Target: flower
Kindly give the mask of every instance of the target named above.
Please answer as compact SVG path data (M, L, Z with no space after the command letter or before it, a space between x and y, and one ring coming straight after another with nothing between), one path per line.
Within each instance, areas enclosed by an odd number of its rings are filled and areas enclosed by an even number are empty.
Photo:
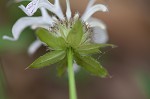
M72 12L71 12L69 0L66 0L67 9L66 10L66 15L63 14L59 1L60 0L55 0L54 4L53 4L47 0L32 0L26 7L22 5L19 6L19 8L23 10L28 16L29 17L23 17L18 20L14 25L12 28L12 31L13 37L3 36L3 39L14 41L18 40L19 37L21 33L26 27L31 26L32 29L37 29L35 28L41 27L49 30L49 27L53 27L58 21L63 21L67 20L67 21L71 20L72 16ZM87 24L88 24L89 27L93 28L93 32L92 39L95 43L105 43L108 41L108 37L105 24L100 20L92 17L93 14L98 11L107 12L108 10L106 6L102 4L98 4L94 5L95 1L96 0L90 0L85 11L81 17L80 19ZM41 43L38 39L32 43L29 48L28 51L29 54L33 54L42 44L42 41ZM41 11L42 16L35 17L35 16L33 17L34 14L39 8ZM55 14L57 16L52 16L48 14L47 10ZM75 14L74 18L79 17L79 14Z

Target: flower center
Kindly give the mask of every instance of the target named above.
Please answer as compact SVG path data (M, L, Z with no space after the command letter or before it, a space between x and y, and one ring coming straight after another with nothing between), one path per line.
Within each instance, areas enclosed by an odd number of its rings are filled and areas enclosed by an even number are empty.
M76 22L77 20L81 20L78 13L76 13L73 18L70 18L70 20L67 20L67 17L65 20L61 20L57 19L53 25L53 26L49 28L49 31L53 33L55 36L60 37L64 37L62 38L66 39L69 33L69 32L72 28ZM91 35L92 37L93 31L93 30L87 22L83 22L82 20L82 26L84 33L83 39L90 39Z

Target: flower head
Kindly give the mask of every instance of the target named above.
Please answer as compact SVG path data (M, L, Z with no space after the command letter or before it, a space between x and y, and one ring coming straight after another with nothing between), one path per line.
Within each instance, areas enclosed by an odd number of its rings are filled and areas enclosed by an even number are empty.
M59 1L60 0L55 0L54 4L53 4L47 0L32 0L26 7L22 5L19 6L29 17L23 17L18 20L14 25L12 29L12 31L13 37L3 36L3 39L7 39L13 41L19 40L18 39L21 33L25 28L29 26L33 28L31 29L37 29L35 28L41 27L47 29L49 29L49 27L53 27L55 23L56 24L61 21L68 21L72 19L72 12L71 12L69 0L66 0L67 9L66 10L66 15L63 14ZM98 4L94 5L95 0L90 0L86 9L80 19L90 27L93 28L93 32L94 34L92 36L93 41L97 43L106 43L108 39L106 28L105 24L100 20L95 18L91 17L94 13L98 11L107 12L108 10L106 6L101 4ZM32 54L43 44L37 39L29 48L28 53L31 54ZM42 16L36 17L31 17L38 9L40 9L42 14ZM57 16L52 16L48 14L47 10L54 13ZM79 14L75 14L74 18L79 17ZM25 0L21 0L23 1Z
M42 44L43 43L47 45L52 51L40 57L32 63L29 67L34 68L41 68L48 65L56 63L60 63L59 69L58 70L60 75L65 71L67 62L66 59L68 50L73 52L74 60L74 66L77 64L93 74L99 76L104 77L108 75L107 71L100 65L101 64L89 55L93 54L100 53L100 48L107 46L111 46L113 45L105 44L101 44L107 42L108 38L105 25L101 20L91 17L94 13L98 11L107 12L108 10L106 6L102 4L98 4L94 5L95 0L90 0L86 9L82 16L81 16L77 13L73 16L71 11L70 6L69 0L66 0L67 9L66 10L66 14L64 15L60 6L59 0L55 0L54 4L51 3L47 0L32 0L26 7L22 5L18 7L21 8L28 16L29 17L24 17L18 20L14 25L12 29L13 37L13 38L6 36L2 38L14 41L18 39L21 33L26 27L31 26L33 30L34 29L37 29L36 34L38 38L29 48L29 53L31 54L35 52ZM41 10L42 16L36 17L32 17L34 14L39 8ZM55 14L57 16L52 16L47 13L47 10ZM41 28L39 29L36 28Z

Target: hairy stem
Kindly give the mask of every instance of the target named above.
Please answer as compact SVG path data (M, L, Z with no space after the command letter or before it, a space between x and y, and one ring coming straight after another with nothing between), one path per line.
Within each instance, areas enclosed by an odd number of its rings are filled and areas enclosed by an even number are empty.
M67 55L68 59L68 71L69 85L69 91L70 99L77 99L76 91L75 80L74 72L73 67L73 53L71 48L69 48L68 51Z

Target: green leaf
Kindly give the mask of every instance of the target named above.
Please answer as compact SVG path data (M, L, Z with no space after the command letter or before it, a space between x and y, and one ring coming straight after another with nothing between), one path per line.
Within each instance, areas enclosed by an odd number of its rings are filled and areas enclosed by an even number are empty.
M86 54L89 54L100 53L100 49L99 51L100 45L98 44L86 44L88 45L84 45L80 46L74 50L80 54L84 54L82 55Z
M80 54L86 55L87 54L93 54L100 53L100 51L101 53L100 48L111 46L111 47L114 45L110 44L95 44L97 43L93 44L92 43L90 44L85 44L80 46L75 49L76 52Z
M92 74L96 76L99 76L103 78L107 76L108 76L108 74L107 70L103 67L102 66L99 62L90 56L81 56L76 54L75 59L78 65L82 67L86 70Z
M57 72L59 77L61 77L65 72L67 68L67 57L66 57L58 63Z
M45 29L41 28L37 30L36 33L40 40L45 43L51 48L55 50L61 50L66 48L65 45L66 47L65 40L61 37L57 37L52 33Z
M100 47L98 48L110 47L114 48L118 46L111 44L101 44L95 43Z
M81 20L77 20L70 31L69 32L68 37L67 35L67 40L69 44L73 47L74 47L78 46L81 42L84 32L83 31L83 26Z
M66 55L65 51L51 51L53 52L49 52L44 55L40 57L32 63L29 67L30 68L40 68L53 64L58 62L63 59Z

